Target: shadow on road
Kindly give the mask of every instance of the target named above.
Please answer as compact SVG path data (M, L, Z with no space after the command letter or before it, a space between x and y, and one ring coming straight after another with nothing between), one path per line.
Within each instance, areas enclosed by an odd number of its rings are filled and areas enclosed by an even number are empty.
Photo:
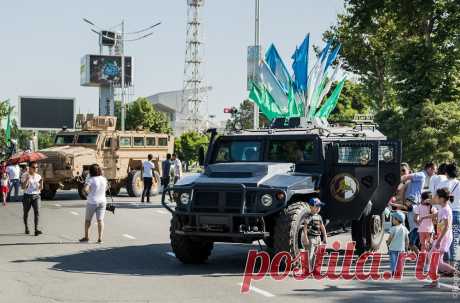
M15 260L10 262L16 263L37 262L45 262L56 263L50 268L53 270L73 272L113 274L151 276L165 275L170 276L199 275L214 277L235 275L236 276L242 276L248 251L253 245L237 245L217 244L212 256L210 258L207 263L199 265L184 265L173 256L166 254L171 251L170 244L151 244L149 245L131 246L107 248L93 249L72 254L39 258L28 260Z

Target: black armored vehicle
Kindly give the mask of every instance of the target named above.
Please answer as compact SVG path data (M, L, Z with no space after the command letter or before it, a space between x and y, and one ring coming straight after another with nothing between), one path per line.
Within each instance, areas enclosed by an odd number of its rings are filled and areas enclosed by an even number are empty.
M306 202L311 197L319 197L325 204L321 211L327 230L332 233L346 231L351 225L352 235L358 251L378 249L384 237L383 212L389 199L394 193L400 180L401 145L400 141L389 141L371 121L362 121L346 126L330 125L321 127L310 124L301 127L299 120L291 118L288 122L278 118L269 129L246 130L218 136L213 130L206 156L202 150L200 156L204 173L183 178L171 188L165 190L162 197L162 205L172 213L170 232L171 244L176 257L185 263L203 263L210 255L214 242L250 243L256 240L262 240L274 251L287 251L296 256L302 247L303 224L310 211Z

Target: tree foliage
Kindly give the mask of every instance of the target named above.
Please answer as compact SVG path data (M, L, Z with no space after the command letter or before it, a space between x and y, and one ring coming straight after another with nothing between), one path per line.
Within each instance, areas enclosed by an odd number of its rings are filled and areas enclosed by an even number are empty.
M254 123L253 119L254 111L254 103L249 100L244 100L239 106L236 113L232 113L231 117L227 120L226 127L227 130L232 130L236 124L240 124L243 129L249 129L253 128ZM268 126L270 122L268 120L263 114L259 114L259 126L263 128Z
M209 141L209 137L196 131L190 131L184 133L179 137L175 141L175 151L179 158L186 161L192 162L196 162L198 159L198 151L200 147L206 148Z
M126 117L125 126L126 130L135 130L139 128L147 129L152 132L172 134L172 130L169 121L164 113L155 110L151 102L146 98L140 97L133 102L126 105ZM115 114L117 117L117 128L121 130L121 102L117 101L115 103Z
M460 157L460 149L457 143L459 131L454 124L459 115L460 89L460 26L460 11L458 0L413 0L409 1L393 0L372 1L354 0L345 0L345 13L338 16L338 23L325 33L324 39L334 38L340 41L343 47L341 56L345 69L358 76L358 82L363 85L363 91L371 102L371 109L377 113L376 118L385 134L392 138L402 139L404 149L403 158L418 167L426 160L452 160Z

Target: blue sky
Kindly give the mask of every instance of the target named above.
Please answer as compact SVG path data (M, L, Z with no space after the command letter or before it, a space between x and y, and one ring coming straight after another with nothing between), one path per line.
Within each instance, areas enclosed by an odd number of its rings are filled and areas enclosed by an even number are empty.
M79 82L80 58L85 54L98 52L97 37L89 31L89 26L80 19L85 17L103 26L118 24L123 16L128 31L136 30L158 21L162 23L151 38L126 45L126 53L134 57L135 96L147 96L158 92L182 89L185 48L186 0L142 0L122 1L118 0L78 1L46 0L34 1L16 0L0 2L0 99L10 98L15 104L19 95L73 97L77 98L77 108L82 112L98 112L98 88L80 87ZM218 119L224 119L223 107L238 104L247 97L246 84L246 47L254 42L253 26L254 0L207 0L202 11L205 47L205 70L206 80L213 88L208 97L209 114L216 114ZM289 67L291 63L290 56L307 32L311 33L312 43L319 44L323 32L336 22L336 14L343 11L343 0L314 1L310 0L261 0L261 42L265 48L273 42Z

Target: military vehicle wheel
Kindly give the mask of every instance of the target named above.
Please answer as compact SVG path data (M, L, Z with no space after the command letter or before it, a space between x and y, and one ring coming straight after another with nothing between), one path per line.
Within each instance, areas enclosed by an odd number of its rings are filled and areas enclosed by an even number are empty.
M160 190L161 184L161 179L160 174L156 171L155 170L154 175L153 182L151 190L151 195L153 196L158 195Z
M285 251L289 252L292 256L296 256L299 254L300 250L304 248L302 239L304 223L310 212L309 206L302 202L295 202L287 207L285 210L280 213L276 219L274 229L273 245L275 252Z
M86 200L87 198L87 194L84 188L85 183L84 182L82 183L78 183L78 187L77 187L79 195L82 200ZM82 180L86 180L87 176L89 175L89 171L88 170L84 170L86 171L83 171L81 176Z
M207 260L211 253L213 248L213 242L208 240L200 239L194 239L190 237L176 234L176 229L180 228L180 223L177 217L173 216L171 220L170 231L170 236L171 244L173 251L175 255L182 263L189 264L198 264L203 263Z
M43 189L41 192L41 199L46 200L53 200L56 194L57 190L49 189Z
M141 171L135 170L131 170L133 171L130 171L127 178L126 187L128 193L130 197L139 197L142 195L143 189L143 180L142 176Z
M375 251L379 249L384 237L383 215L371 215L364 216L359 220L354 220L352 223L352 240L356 242L356 251L359 255L366 251Z

